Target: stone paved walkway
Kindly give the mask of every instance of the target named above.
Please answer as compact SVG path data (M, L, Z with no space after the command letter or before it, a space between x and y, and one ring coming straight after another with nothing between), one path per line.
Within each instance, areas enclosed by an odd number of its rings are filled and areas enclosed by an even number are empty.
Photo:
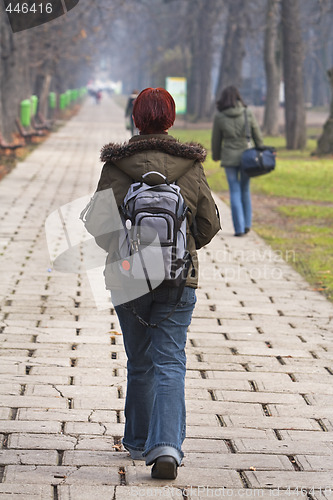
M44 230L45 218L60 206L94 191L100 171L99 150L109 140L121 141L128 138L121 110L105 98L102 107L87 101L80 113L38 148L0 183L1 214L0 241L1 248L0 385L0 499L15 498L26 500L117 500L137 498L196 498L236 497L333 499L333 307L254 234L241 239L234 238L228 209L219 202L224 230L201 253L201 278L197 305L188 336L188 368L186 385L188 425L184 462L175 481L150 480L150 469L141 462L133 462L126 453L116 449L123 432L125 384L125 357L118 322L111 305L107 310L97 311L86 275L62 274L50 270ZM286 259L294 258L291 250Z

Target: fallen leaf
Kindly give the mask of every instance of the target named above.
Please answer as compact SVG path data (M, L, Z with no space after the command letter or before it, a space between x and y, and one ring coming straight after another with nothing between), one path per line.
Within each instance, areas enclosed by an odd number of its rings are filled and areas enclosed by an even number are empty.
M116 444L111 447L113 448L118 452L124 451L122 447L122 444Z
M123 334L114 330L112 330L106 333L110 334L117 335L121 336Z

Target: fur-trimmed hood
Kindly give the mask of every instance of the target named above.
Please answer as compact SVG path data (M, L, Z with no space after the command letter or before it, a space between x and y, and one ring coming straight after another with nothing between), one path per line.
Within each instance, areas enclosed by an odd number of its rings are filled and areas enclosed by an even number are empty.
M190 160L203 162L205 160L207 153L205 149L200 144L194 143L182 143L171 136L159 134L157 135L134 136L129 141L122 144L111 143L104 146L101 151L101 161L106 162L117 162L126 158L129 158L139 153L144 153L148 151L157 151L173 156Z

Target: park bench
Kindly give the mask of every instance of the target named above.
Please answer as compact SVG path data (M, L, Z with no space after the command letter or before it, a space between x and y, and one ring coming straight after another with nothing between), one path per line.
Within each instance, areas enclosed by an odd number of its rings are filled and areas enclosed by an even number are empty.
M34 137L38 137L45 136L45 132L43 130L39 130L25 129L22 125L18 117L15 121L17 127L20 134L27 142L31 143Z
M53 127L53 121L51 120L46 120L41 113L38 113L37 116L38 121L35 117L31 117L31 122L34 129L39 130L46 130L51 131Z
M6 150L7 149L14 151L19 148L25 146L25 142L13 143L9 143L5 140L0 131L0 149Z

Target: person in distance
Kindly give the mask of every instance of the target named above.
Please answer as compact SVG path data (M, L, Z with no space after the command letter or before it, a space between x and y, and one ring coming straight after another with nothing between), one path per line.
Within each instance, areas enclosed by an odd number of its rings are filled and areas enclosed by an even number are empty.
M216 102L217 110L214 118L212 134L212 157L214 161L220 161L222 167L224 167L229 187L230 198L233 226L237 237L243 236L249 232L252 224L252 209L250 189L250 177L240 168L240 162L242 153L247 147L247 142L245 128L245 119L244 112L247 113L249 127L252 138L257 148L263 145L262 135L258 124L251 110L247 108L237 88L233 86L228 86L223 90L219 100Z

